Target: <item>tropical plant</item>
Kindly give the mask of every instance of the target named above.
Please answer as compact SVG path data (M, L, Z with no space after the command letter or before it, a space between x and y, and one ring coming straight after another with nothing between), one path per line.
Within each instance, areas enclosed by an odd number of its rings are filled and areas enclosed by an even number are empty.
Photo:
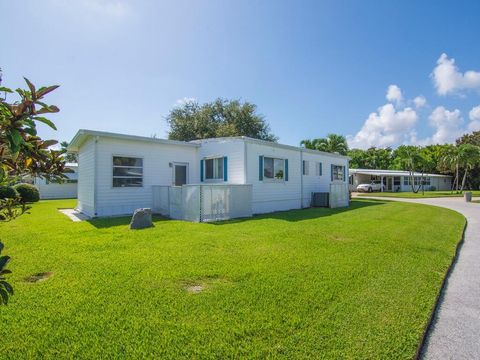
M197 101L187 101L180 105L172 109L167 117L167 121L170 127L168 138L174 140L189 141L199 139L219 137L245 136L270 141L277 141L277 137L271 133L270 128L263 116L257 113L257 108L254 104L237 100L228 100L219 98L212 102L200 105Z
M12 272L5 268L10 259L10 256L1 256L4 246L2 242L0 242L0 305L3 304L5 305L8 304L9 299L14 293L12 286L6 281L5 275L9 274Z
M395 150L396 156L396 162L405 170L409 172L409 180L411 187L413 193L418 193L421 188L424 192L425 173L425 169L430 165L430 161L422 154L420 147L408 145L403 145ZM420 173L420 181L415 182L416 173Z
M476 166L480 163L480 147L470 144L463 144L458 147L458 151L461 165L464 171L464 173L461 185L460 191L464 190L468 172L472 170Z
M443 168L447 169L453 173L454 173L454 179L452 183L452 193L454 189L457 193L459 189L459 179L460 163L461 159L459 149L457 146L449 145L444 151L442 158L440 159L440 163Z
M312 149L332 153L337 153L343 155L347 155L348 149L348 145L345 136L336 134L328 134L326 138L322 138L310 139L302 140L300 144L304 147L308 149Z
M43 103L43 97L57 88L59 86L50 86L37 89L29 80L24 78L29 90L17 89L15 92L21 99L10 103L5 99L0 99L0 185L10 185L27 176L34 177L44 177L51 181L61 180L67 177L63 174L71 170L66 169L62 150L54 150L49 147L56 144L57 140L43 140L38 136L36 127L38 122L43 123L56 130L55 125L42 115L60 111L56 106ZM16 201L3 201L0 205L0 212L4 207L7 211L2 214L7 217L17 214L11 210ZM0 91L9 94L14 93L10 88L0 87Z

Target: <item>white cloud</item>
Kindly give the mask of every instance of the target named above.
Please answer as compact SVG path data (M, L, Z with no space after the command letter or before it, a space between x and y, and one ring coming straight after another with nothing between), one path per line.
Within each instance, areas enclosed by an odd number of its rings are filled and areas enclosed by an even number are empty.
M399 103L402 101L403 97L401 89L396 85L392 84L393 85L389 85L388 90L387 88L386 99L390 102L394 102L398 104Z
M455 59L449 59L447 54L443 53L437 61L437 65L434 69L431 75L438 94L443 95L460 92L461 90L472 89L480 89L480 72L471 70L464 73L460 72L458 68L455 64Z
M416 136L414 128L418 118L415 110L409 107L397 111L393 105L389 103L382 106L377 111L369 115L360 131L354 136L347 136L350 148L361 148L365 149L373 146L380 147L393 146L403 142L410 142L411 138Z
M420 96L415 97L413 101L415 106L417 109L422 107L425 106L426 102L426 98L424 96L420 95Z
M435 144L453 143L457 138L463 134L462 126L463 124L463 119L460 110L456 109L452 111L447 110L443 106L439 106L433 110L433 111L429 117L429 122L431 127L435 128L435 133L430 137L417 142L422 145Z
M469 111L469 116L470 122L468 125L468 130L471 132L476 131L480 131L480 105L471 109L470 113Z

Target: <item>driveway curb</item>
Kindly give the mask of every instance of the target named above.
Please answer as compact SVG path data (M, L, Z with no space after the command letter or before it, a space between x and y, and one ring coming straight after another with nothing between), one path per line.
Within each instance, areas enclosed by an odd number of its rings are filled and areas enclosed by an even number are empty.
M429 338L435 318L437 314L444 295L447 283L455 265L458 261L459 253L464 243L465 239L465 235L468 225L468 221L465 216L461 214L465 218L465 222L460 241L456 244L455 252L449 265L446 272L439 291L436 297L434 306L432 310L428 320L425 326L422 336L415 355L415 359L421 359L424 352L428 343Z

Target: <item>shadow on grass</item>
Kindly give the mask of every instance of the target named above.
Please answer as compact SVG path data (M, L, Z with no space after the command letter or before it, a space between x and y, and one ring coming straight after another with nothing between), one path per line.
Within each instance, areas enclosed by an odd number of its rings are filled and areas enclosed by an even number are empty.
M102 229L107 228L119 226L128 226L131 220L131 216L123 216L119 217L97 218L87 220L87 222L93 226L98 229ZM157 223L169 220L168 218L157 215L153 215L152 218L154 227L156 223Z
M273 219L294 222L330 216L347 212L350 212L367 207L378 205L386 204L388 201L372 199L363 199L361 200L352 200L349 207L337 208L333 209L327 208L311 208L291 210L271 213L258 215L248 218L242 218L208 223L214 225L224 225L238 223L247 221L251 221L267 219Z
M351 212L363 208L387 203L388 201L372 199L363 199L359 200L352 200L349 207L332 209L328 208L312 208L291 210L271 213L258 215L252 217L235 219L208 223L210 225L224 225L267 219L274 219L294 222L330 216L347 212ZM87 220L91 225L98 229L102 229L119 226L128 226L131 220L131 216L124 216L120 217L98 218ZM153 215L153 224L170 220L171 219L157 215Z

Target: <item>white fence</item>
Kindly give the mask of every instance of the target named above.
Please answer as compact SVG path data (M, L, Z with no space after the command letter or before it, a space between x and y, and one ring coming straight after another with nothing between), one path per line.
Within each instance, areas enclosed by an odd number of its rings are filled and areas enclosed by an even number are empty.
M345 207L349 206L349 194L348 187L346 184L340 183L333 183L331 184L330 185L330 191L329 200L330 208Z
M172 218L196 222L205 222L252 216L252 185L245 185L203 184L201 185L184 185L180 187L160 186L153 186L153 210L161 214Z

